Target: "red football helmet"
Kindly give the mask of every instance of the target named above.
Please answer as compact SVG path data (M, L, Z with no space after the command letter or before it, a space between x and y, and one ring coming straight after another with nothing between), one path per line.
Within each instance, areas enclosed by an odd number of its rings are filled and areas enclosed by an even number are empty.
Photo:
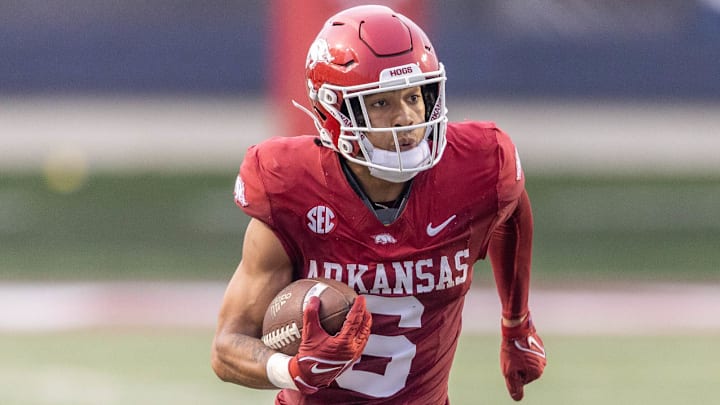
M445 72L426 34L413 21L385 6L370 5L350 8L329 18L309 49L306 64L306 73L308 92L313 112L295 104L313 118L323 145L337 151L350 161L378 170L399 173L416 173L434 166L441 159L446 143ZM425 122L405 127L375 128L370 124L363 98L368 94L421 86L426 111ZM412 130L422 127L426 128L425 134L429 147L422 162L405 163L398 145L397 132ZM388 165L372 163L373 147L364 135L369 132L390 132L395 136L397 160Z

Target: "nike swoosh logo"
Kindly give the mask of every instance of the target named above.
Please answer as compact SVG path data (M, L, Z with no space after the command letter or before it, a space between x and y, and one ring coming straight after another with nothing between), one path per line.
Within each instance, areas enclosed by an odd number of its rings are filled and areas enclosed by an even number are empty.
M426 233L427 231L428 236L433 237L435 236L454 220L456 217L456 215L453 215L450 217L445 221L439 225L435 227L432 226L432 222L427 225Z
M528 347L526 348L519 344L517 340L514 343L517 349L522 350L520 351L531 353L543 358L546 358L546 354L544 349L539 343L533 336L528 336L527 341ZM534 346L538 349L533 351L533 346Z
M342 366L333 367L327 368L322 368L318 367L318 362L311 367L311 372L314 374L320 374L338 370L342 368Z

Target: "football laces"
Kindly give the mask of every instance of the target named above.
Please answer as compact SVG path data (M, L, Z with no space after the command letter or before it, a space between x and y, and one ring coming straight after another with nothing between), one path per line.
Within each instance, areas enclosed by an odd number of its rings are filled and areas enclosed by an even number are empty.
M278 350L302 337L296 322L292 322L291 324L283 326L283 327L273 330L261 337L261 339L265 345L273 349Z

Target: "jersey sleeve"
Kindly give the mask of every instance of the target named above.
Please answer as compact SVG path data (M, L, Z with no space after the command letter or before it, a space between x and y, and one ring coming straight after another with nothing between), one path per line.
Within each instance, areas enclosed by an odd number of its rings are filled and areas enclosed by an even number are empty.
M282 211L283 192L287 183L277 180L285 177L282 171L283 165L272 156L283 155L283 150L278 151L278 143L269 144L268 142L249 147L240 168L235 184L234 199L237 206L242 209L245 214L262 222L270 228L281 243L291 261L295 262L299 254L292 232L282 225L282 220L276 212Z
M528 298L530 285L533 227L532 209L526 191L522 193L511 215L494 229L490 240L489 251L494 276L502 310L502 315L508 319L516 319L525 315L528 311Z
M500 129L496 129L496 136L498 147L498 161L499 163L497 188L499 208L502 212L506 206L515 204L524 190L525 184L525 178L520 159L519 154L516 147L508 135Z
M263 181L263 176L259 156L259 150L258 146L251 146L248 150L242 163L240 169L235 186L234 197L236 205L244 211L250 217L256 218L274 228L271 206Z
M533 226L532 212L529 199L525 190L525 179L517 149L508 135L498 129L496 133L498 145L499 167L497 188L498 198L498 208L497 225L492 231L489 250L496 285L502 308L502 315L508 319L516 319L527 313L529 288L531 269L531 261Z

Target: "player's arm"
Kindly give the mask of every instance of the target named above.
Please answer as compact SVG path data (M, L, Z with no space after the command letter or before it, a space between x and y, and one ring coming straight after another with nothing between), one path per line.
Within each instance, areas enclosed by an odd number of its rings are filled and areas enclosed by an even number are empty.
M367 310L364 297L357 297L340 331L331 337L320 325L319 314L320 300L316 297L310 298L303 315L302 337L298 354L291 357L268 348L260 339L265 311L276 294L292 281L292 264L280 241L270 229L260 221L253 219L248 226L243 247L243 258L229 284L221 308L215 337L212 348L212 366L215 372L222 380L254 388L283 388L296 389L305 394L311 394L330 385L337 377L360 357L369 337L371 324L371 314ZM316 370L325 367L321 373Z
M528 300L530 280L533 222L530 201L524 189L511 216L494 230L489 247L489 251L498 292L501 300L502 310L501 328L503 337L501 347L501 369L506 381L507 388L512 398L517 401L523 399L525 385L540 377L546 364L546 356L544 346L534 327L528 308Z
M260 339L264 314L266 309L276 293L292 281L292 265L280 241L268 226L253 218L247 228L244 239L242 260L228 285L220 310L217 329L212 347L212 368L221 380L255 388L277 388L267 379L266 366L268 359L276 352L264 345Z
M533 228L532 210L527 192L523 190L512 214L495 228L491 237L488 249L497 288L501 303L503 321L506 326L513 326L520 323L527 316L528 310L528 299L530 283Z

